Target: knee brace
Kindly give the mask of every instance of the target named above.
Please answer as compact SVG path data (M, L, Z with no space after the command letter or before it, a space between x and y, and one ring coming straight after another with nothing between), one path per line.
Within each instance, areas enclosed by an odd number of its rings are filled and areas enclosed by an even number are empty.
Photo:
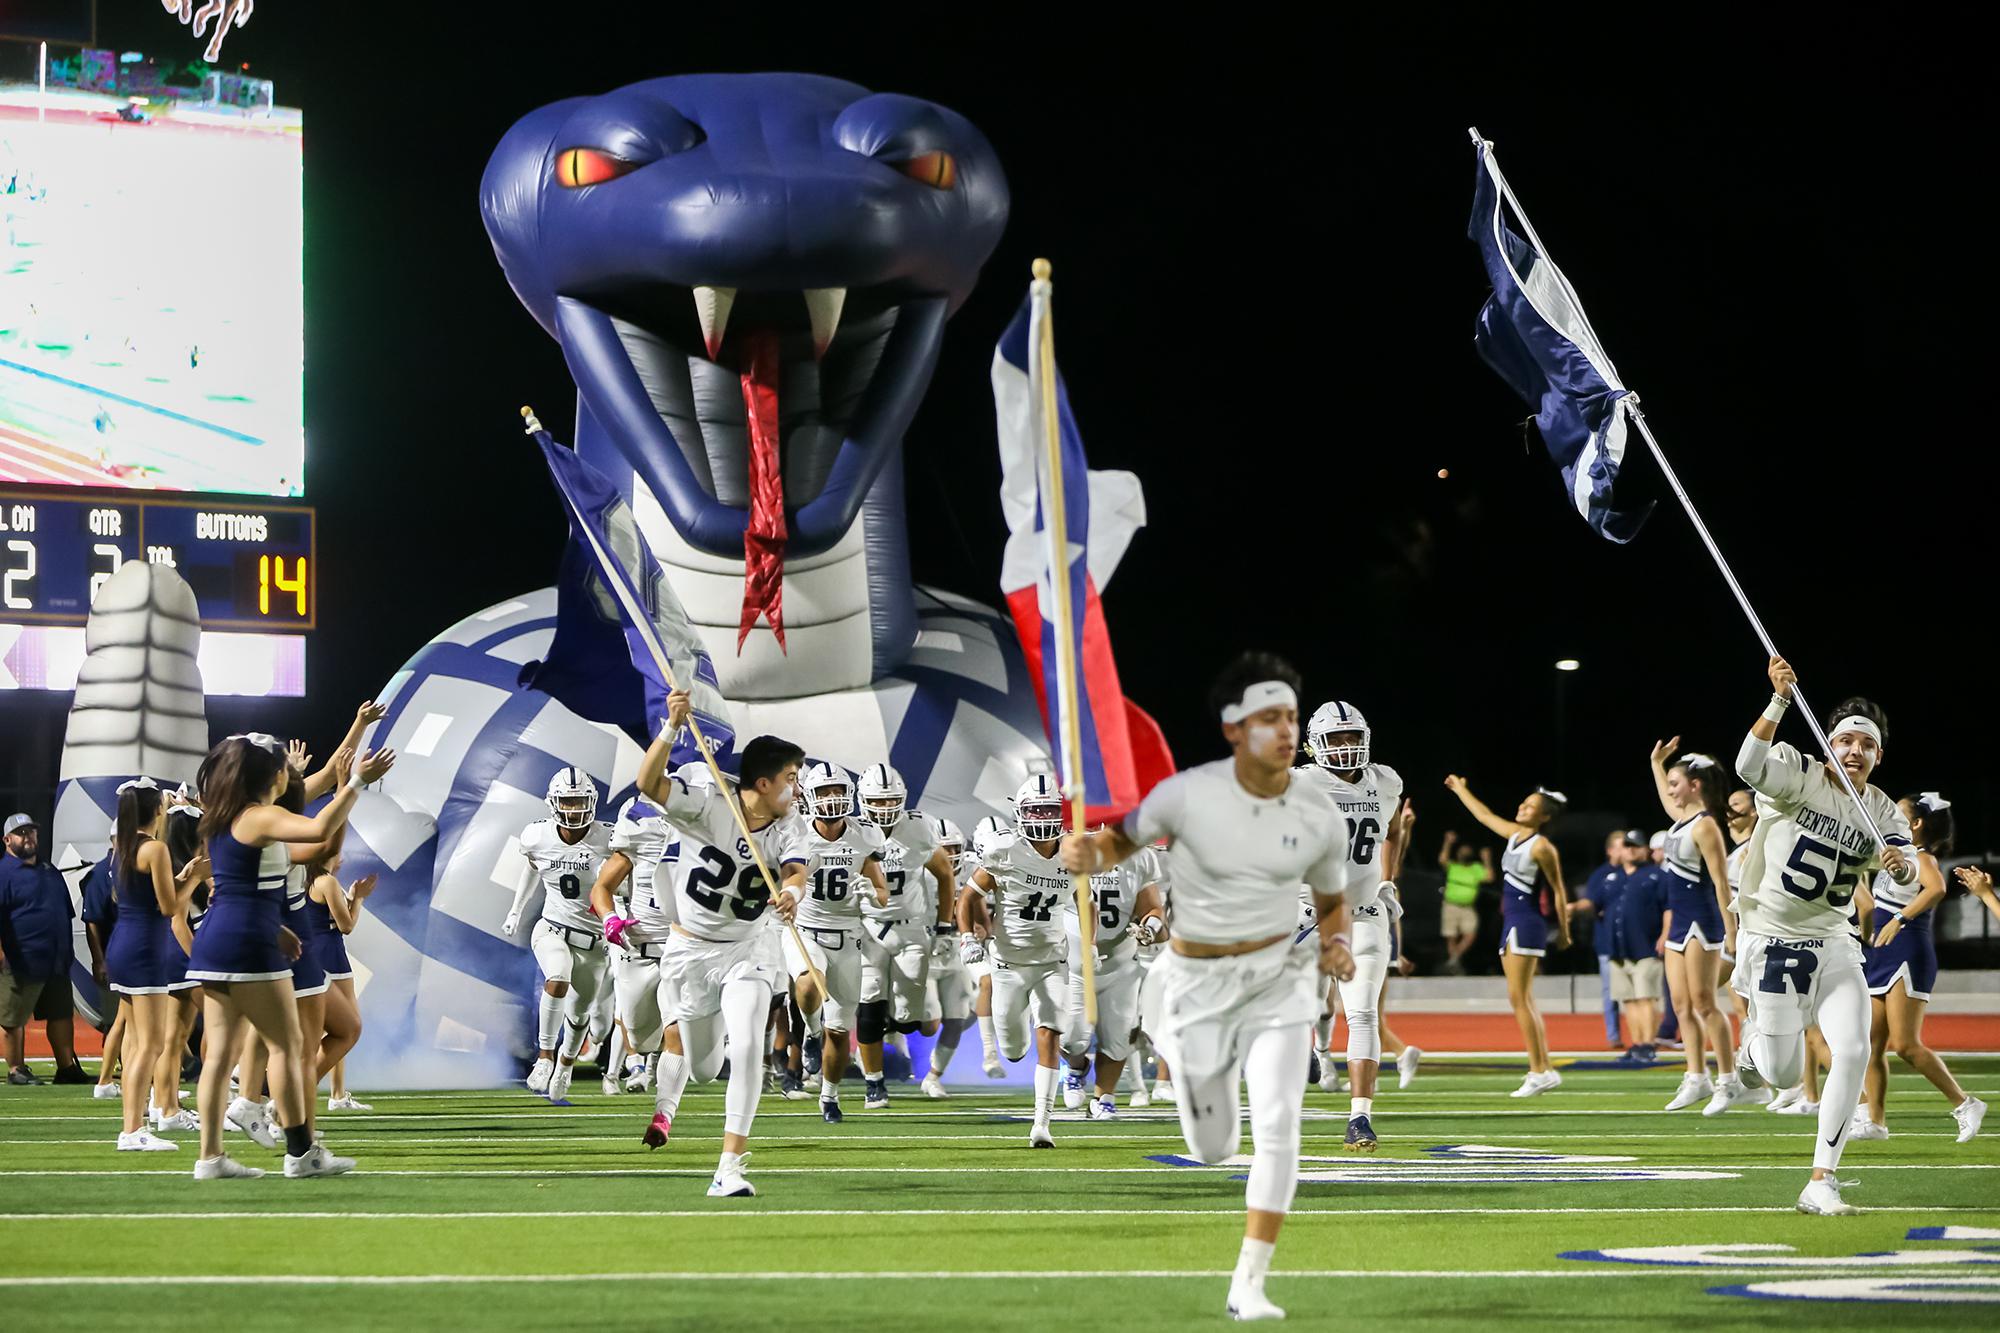
M863 1044L879 1044L883 1039L888 1017L888 1003L883 1000L870 1000L859 1003L856 1013L856 1035Z
M1373 1009L1363 1010L1349 1010L1347 1017L1349 1031L1346 1052L1348 1060L1365 1060L1379 1062L1381 1055L1378 1012Z

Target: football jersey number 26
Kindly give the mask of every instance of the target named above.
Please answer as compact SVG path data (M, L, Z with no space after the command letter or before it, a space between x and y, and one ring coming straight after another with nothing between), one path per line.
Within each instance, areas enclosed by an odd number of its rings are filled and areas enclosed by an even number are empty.
M1376 839L1381 827L1374 818L1355 819L1346 820L1351 849L1350 856L1353 864L1363 866L1370 864L1373 860L1378 843Z
M731 912L742 921L755 921L762 915L769 903L770 889L756 865L745 866L738 875L733 857L717 848L705 847L700 854L702 865L692 870L685 885L687 897L711 912L720 912L727 896Z

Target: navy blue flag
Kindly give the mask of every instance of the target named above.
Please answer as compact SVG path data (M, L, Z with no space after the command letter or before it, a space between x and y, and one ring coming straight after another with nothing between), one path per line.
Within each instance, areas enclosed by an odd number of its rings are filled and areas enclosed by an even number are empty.
M1629 481L1621 493L1618 483L1626 458L1636 397L1620 382L1564 274L1543 254L1507 226L1502 205L1510 200L1488 143L1478 145L1478 174L1469 234L1479 247L1493 290L1476 321L1475 344L1483 360L1528 403L1538 408L1534 421L1543 444L1561 474L1572 503L1591 528L1609 540L1623 544L1635 536L1653 509L1653 500L1633 498Z
M700 726L719 765L729 772L734 733L711 661L655 558L645 545L629 505L610 480L542 430L533 432L567 512L572 533L558 577L557 628L546 660L530 669L523 682L547 693L584 718L620 727L644 745L663 727L668 683L659 663L664 659L674 683L689 691ZM672 765L701 759L690 733L684 733L673 748Z

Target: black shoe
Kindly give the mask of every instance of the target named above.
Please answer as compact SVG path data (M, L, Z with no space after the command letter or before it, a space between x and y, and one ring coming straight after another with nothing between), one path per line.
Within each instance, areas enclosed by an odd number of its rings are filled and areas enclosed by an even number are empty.
M843 1122L844 1118L840 1104L836 1101L821 1100L820 1107L824 1122L837 1124Z
M43 1081L24 1066L17 1066L10 1069L7 1080L10 1085L21 1086L40 1086Z
M816 1075L821 1072L821 1037L808 1035L801 1044L802 1062L806 1073Z
M94 1084L97 1080L84 1071L80 1063L74 1062L59 1069L53 1077L52 1083L60 1085Z
M1317 1052L1309 1051L1308 1064L1308 1086L1318 1085L1321 1075L1321 1067Z
M1376 1150L1377 1140L1369 1118L1365 1115L1351 1118L1348 1124L1343 1146L1345 1151L1352 1152L1372 1153Z

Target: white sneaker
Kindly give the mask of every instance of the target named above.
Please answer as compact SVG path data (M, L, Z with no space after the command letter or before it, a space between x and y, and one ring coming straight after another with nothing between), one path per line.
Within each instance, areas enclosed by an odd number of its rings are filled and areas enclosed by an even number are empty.
M983 1062L982 1068L987 1077L991 1079L1001 1079L1005 1077L1005 1071L997 1055L988 1055Z
M548 1100L553 1104L568 1105L568 1095L575 1066L559 1063L549 1081L547 1093Z
M295 1157L288 1154L284 1159L283 1171L286 1178L303 1178L343 1174L353 1169L356 1164L355 1160L334 1155L321 1144L315 1143L304 1155Z
M1770 1098L1769 1090L1748 1088L1741 1080L1734 1077L1725 1077L1716 1086L1714 1093L1702 1112L1705 1117L1718 1116L1738 1106L1762 1104Z
M1399 1089L1407 1089L1414 1082L1424 1053L1421 1048L1411 1045L1406 1045L1403 1051L1397 1058L1396 1063L1399 1075Z
M1536 1096L1548 1090L1551 1085L1545 1081L1545 1075L1530 1072L1519 1087L1508 1095L1516 1099Z
M526 1085L529 1091L539 1094L546 1094L553 1076L555 1065L553 1060L539 1057L526 1080Z
M608 1097L620 1095L623 1089L618 1073L614 1071L604 1075L601 1080L601 1088L603 1095Z
M644 1093L650 1091L652 1086L652 1071L650 1065L644 1062L633 1065L628 1065L623 1089L629 1093Z
M1085 1090L1081 1077L1072 1069L1065 1069L1063 1076L1062 1101L1066 1109L1074 1110L1082 1107L1085 1099Z
M93 1086L92 1098L98 1100L107 1100L118 1099L122 1097L122 1090L120 1084L114 1081L109 1083L101 1083Z
M1857 1215L1863 1211L1843 1201L1840 1191L1842 1185L1850 1182L1842 1182L1831 1176L1823 1179L1809 1182L1799 1197L1796 1206L1798 1213L1827 1216L1842 1216Z
M1802 1096L1777 1112L1780 1114L1798 1116L1817 1116L1819 1109L1819 1103L1815 1101L1807 1101Z
M225 1113L225 1127L245 1134L262 1148L275 1149L279 1143L279 1137L262 1105L243 1098L237 1098L231 1102Z
M1089 1119L1093 1121L1116 1121L1118 1117L1114 1097L1106 1094L1091 1102L1089 1109Z
M802 1089L809 1092L819 1090L822 1085L821 1075L814 1073L807 1073L801 1081Z
M195 1163L193 1174L194 1180L229 1179L249 1179L260 1178L267 1173L262 1169L241 1165L225 1154L210 1158L199 1158Z
M941 1082L936 1071L927 1074L920 1084L920 1089L927 1097L940 1100L949 1099L950 1095Z
M1152 1100L1170 1104L1177 1103L1177 1095L1173 1084L1167 1080L1160 1080L1155 1083L1152 1093Z
M155 1130L162 1132L174 1131L198 1133L200 1128L198 1112L182 1109L171 1115L160 1118L156 1121Z
M1848 1137L1850 1142L1857 1141L1879 1141L1886 1140L1891 1136L1885 1124L1876 1123L1864 1113L1860 1113L1850 1123Z
M1959 1127L1957 1143L1969 1142L1978 1133L1988 1108L1988 1104L1968 1094L1958 1107L1953 1109L1952 1115Z
M170 1141L156 1137L149 1129L142 1128L128 1133L122 1132L117 1136L117 1151L133 1151L148 1152L179 1151L179 1145Z
M1715 1087L1711 1079L1704 1074L1685 1074L1675 1095L1665 1107L1665 1111L1677 1111L1707 1100L1715 1094Z
M1055 1143L1048 1125L1043 1122L1037 1121L1031 1127L1028 1141L1031 1148L1053 1148Z
M1246 1321L1282 1320L1286 1318L1285 1311L1271 1302L1265 1295L1261 1286L1255 1288L1232 1283L1227 1306L1228 1313L1233 1320Z
M750 1153L730 1154L724 1153L721 1158L716 1172L707 1191L707 1196L713 1198L742 1197L753 1197L757 1194L754 1186L745 1178L744 1165Z
M1129 1095L1127 1101L1127 1107L1135 1109L1142 1109L1151 1105L1153 1098L1142 1082L1138 1089Z
M1320 1072L1318 1086L1321 1091L1328 1093L1338 1093L1341 1077L1331 1052L1319 1052Z
M1783 1113L1803 1097L1802 1087L1794 1087L1779 1092L1764 1108L1770 1113Z
M359 1102L351 1093L329 1099L328 1106L328 1111L343 1111L368 1112L373 1110L373 1105Z

